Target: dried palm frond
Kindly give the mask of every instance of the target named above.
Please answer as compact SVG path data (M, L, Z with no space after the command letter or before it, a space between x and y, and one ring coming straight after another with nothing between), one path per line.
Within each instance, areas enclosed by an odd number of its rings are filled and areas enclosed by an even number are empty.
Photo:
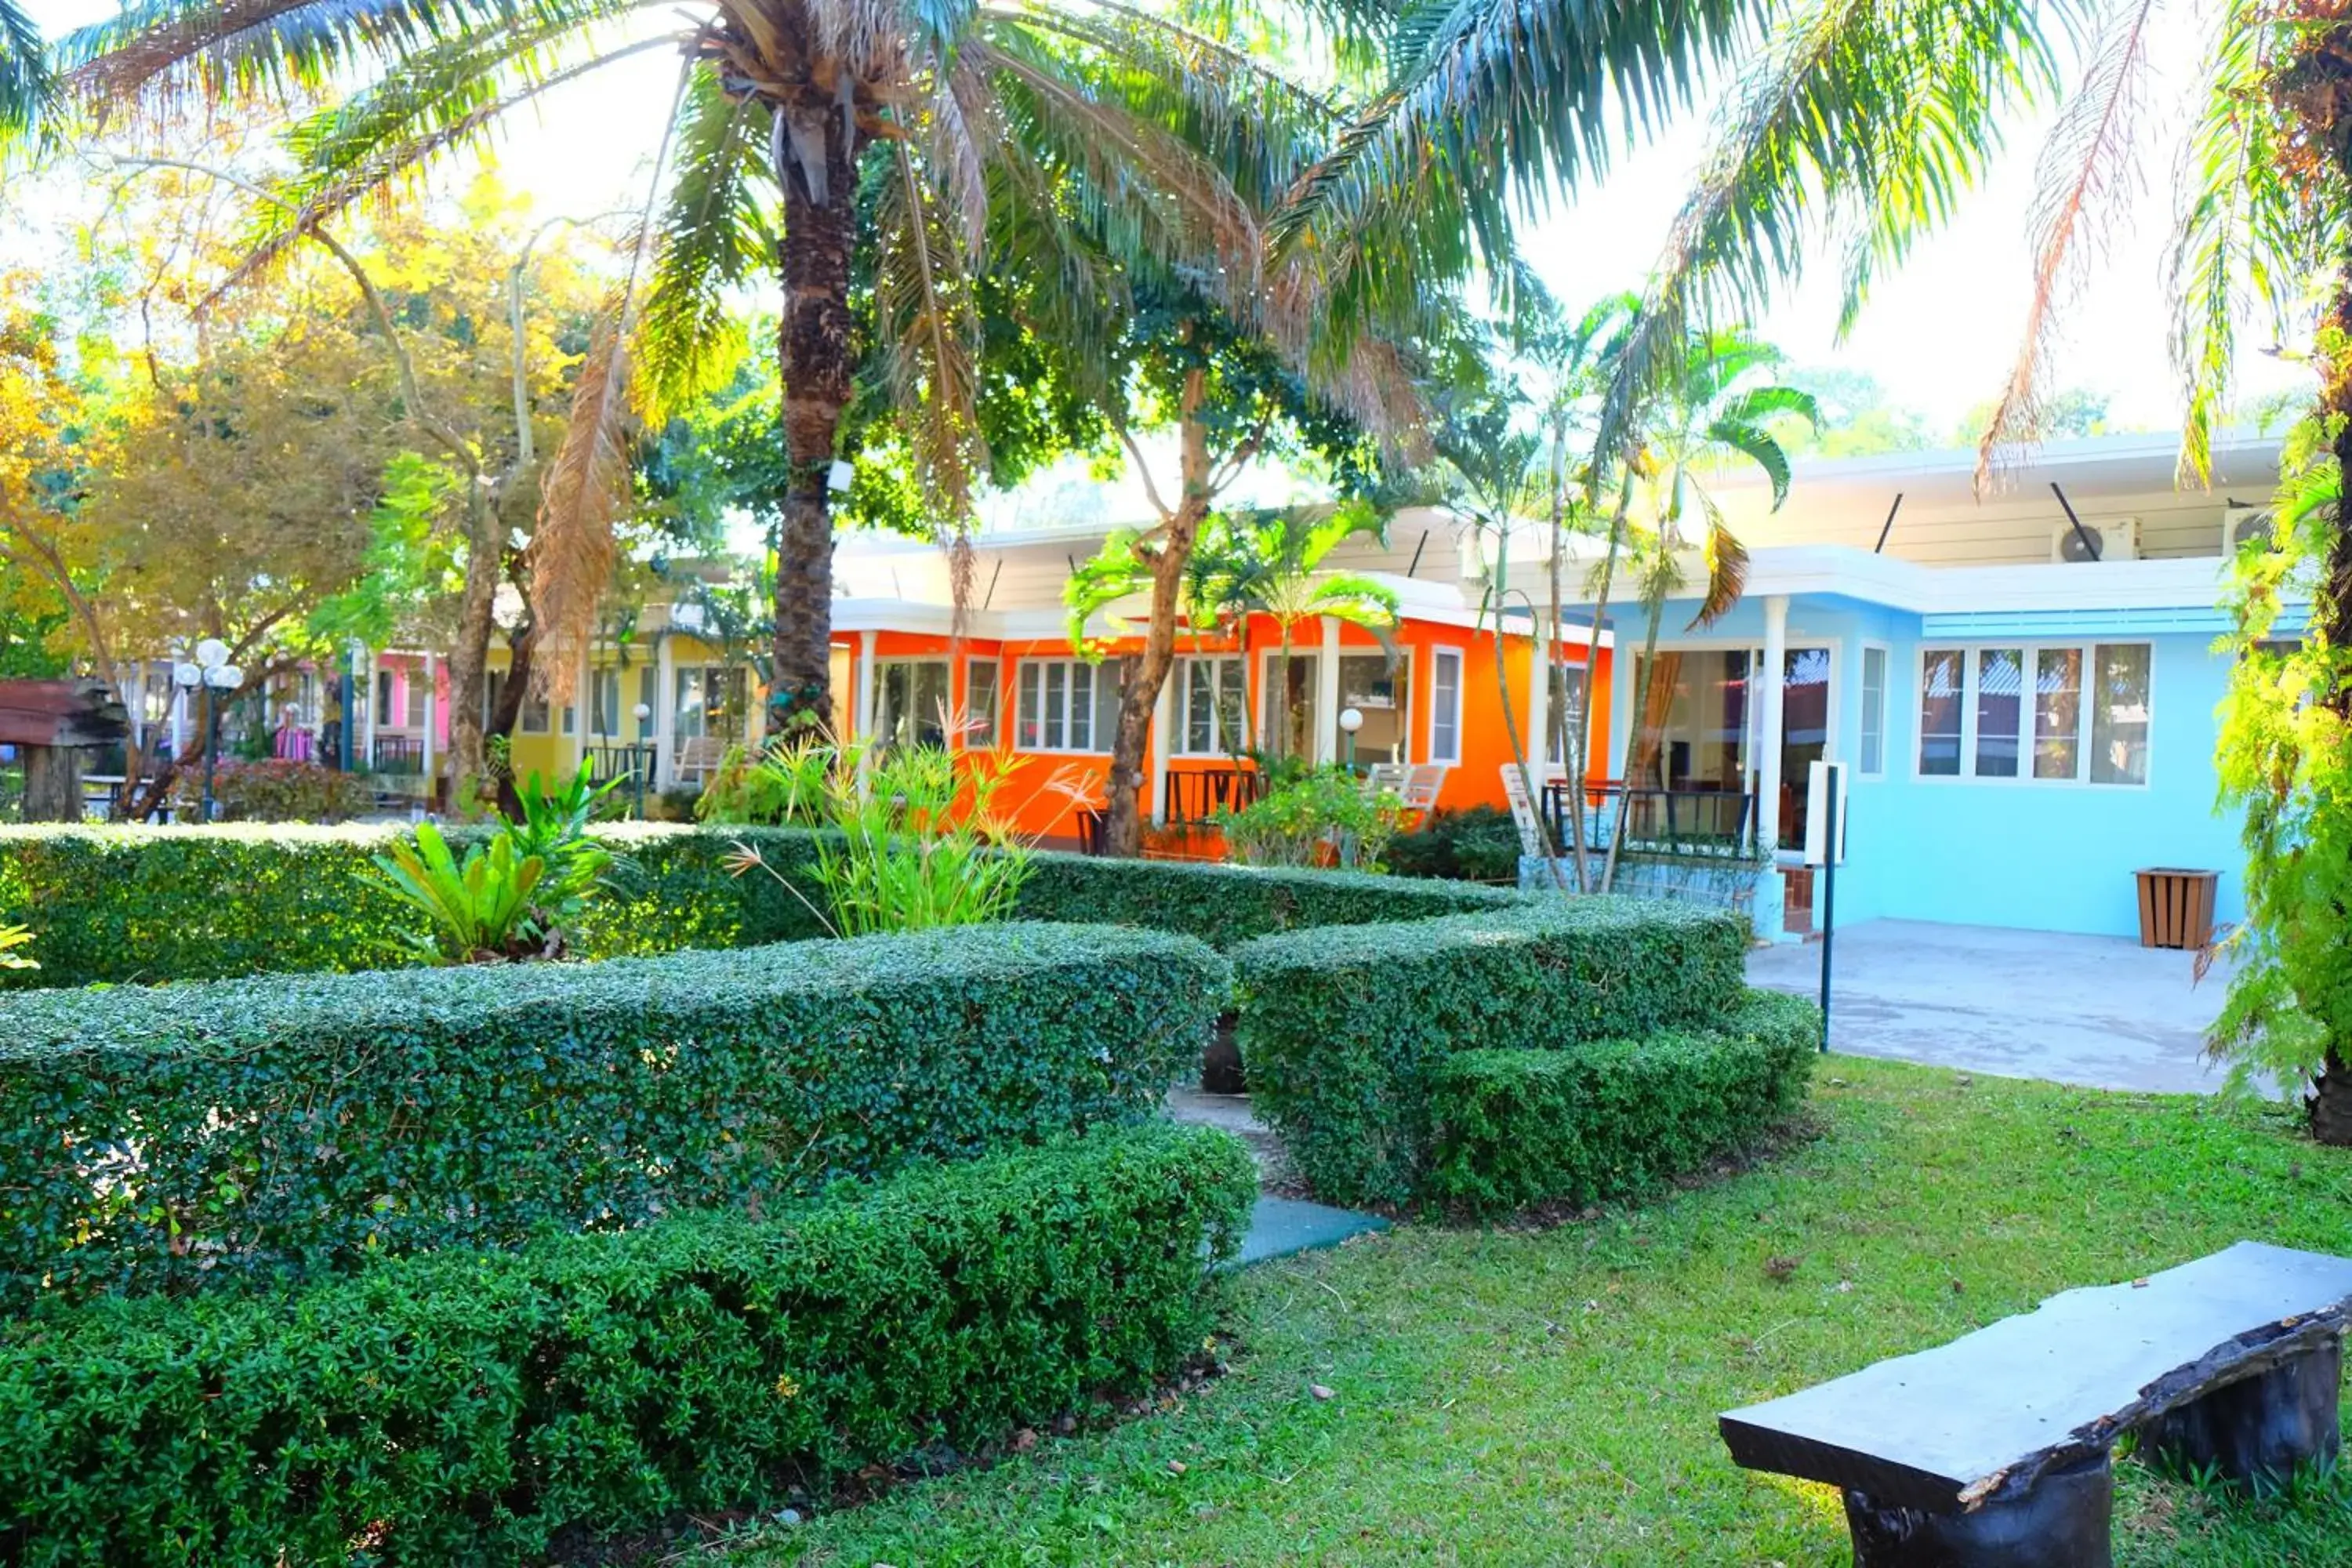
M626 306L617 301L599 324L580 371L563 441L542 482L539 517L530 549L530 601L541 652L532 664L532 686L551 702L569 701L576 683L580 654L593 633L597 607L619 559L614 527L629 497L627 361L620 318Z

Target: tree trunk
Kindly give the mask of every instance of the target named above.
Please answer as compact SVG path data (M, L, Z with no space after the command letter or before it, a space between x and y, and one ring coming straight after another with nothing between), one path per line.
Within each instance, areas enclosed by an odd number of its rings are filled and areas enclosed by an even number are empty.
M25 746L25 787L21 816L26 822L69 823L81 820L83 814L81 793L81 750L74 747L52 746Z
M1621 484L1620 494L1610 524L1608 542L1596 598L1591 636L1582 673L1584 728L1588 736L1596 685L1598 651L1603 632L1631 500L1632 476L1630 468ZM1589 770L1589 744L1580 748L1576 769L1580 783ZM1607 891L1605 878L1594 890ZM1580 796L1578 816L1582 815Z
M856 132L835 100L810 86L797 100L777 106L786 133L778 138L786 222L779 253L783 300L779 333L783 436L789 465L779 530L768 732L774 738L830 725L830 659L833 545L829 487L843 409L851 396L856 352L848 291L856 227ZM810 29L813 21L795 5L786 17L794 31Z
M483 721L489 643L494 627L495 597L505 566L506 530L502 512L473 485L468 487L467 542L467 558L456 642L449 654L450 812L467 816L478 809L478 795L486 767Z
M1631 794L1634 785L1633 764L1642 755L1649 739L1650 727L1647 716L1664 610L1664 597L1650 600L1643 650L1639 667L1634 715L1626 771L1621 786L1616 818L1605 856L1600 892L1611 893L1630 811Z
M484 732L485 745L490 736L512 737L518 728L521 709L531 680L539 636L536 619L530 619L509 639L509 665L497 708L492 711ZM497 776L495 791L499 810L510 820L520 820L523 814L521 797L510 765Z
M1152 582L1151 600L1141 658L1123 691L1115 731L1102 846L1104 854L1134 858L1141 849L1140 789L1145 782L1150 718L1172 666L1184 588L1185 574L1211 501L1207 428L1197 416L1206 391L1205 374L1196 367L1187 373L1182 393L1180 439L1182 493L1174 512L1166 516L1159 550L1150 562Z

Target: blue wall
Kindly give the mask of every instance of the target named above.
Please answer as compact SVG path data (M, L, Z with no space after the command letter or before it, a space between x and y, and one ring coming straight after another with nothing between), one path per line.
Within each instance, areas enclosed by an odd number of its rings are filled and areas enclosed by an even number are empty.
M1853 776L1850 793L1849 859L1840 871L1837 896L1840 924L1883 918L2136 936L2138 927L2135 870L2148 866L2196 867L2221 872L2216 918L2231 921L2242 916L2237 822L2215 815L2215 710L2226 687L2227 661L2210 652L2210 632L2156 633L2063 624L2059 617L2012 632L2021 640L2147 640L2153 648L2149 783L2144 787L1916 777L1920 624L1918 616L1825 595L1791 601L1789 642L1832 646L1839 758L1858 764L1862 725L1861 649L1866 640L1888 648L1885 770L1882 777ZM1668 605L1666 645L1761 645L1762 606L1751 599L1704 639L1672 635L1689 616L1688 605ZM1633 712L1633 658L1619 658L1619 758ZM1638 652L1643 629L1637 621L1616 626L1621 649Z

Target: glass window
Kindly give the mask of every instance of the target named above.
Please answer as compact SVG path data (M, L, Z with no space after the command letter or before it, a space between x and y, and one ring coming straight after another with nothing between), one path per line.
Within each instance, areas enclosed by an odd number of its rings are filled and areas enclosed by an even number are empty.
M1318 654L1294 652L1286 662L1278 652L1267 655L1260 717L1261 731L1269 748L1285 756L1312 758L1314 742L1313 723L1318 681Z
M1463 657L1459 650L1447 648L1434 649L1432 681L1430 757L1433 762L1459 763Z
M949 667L945 660L878 660L876 666L875 729L872 740L885 747L910 744L930 747L943 746L950 707Z
M1106 748L1110 741L1109 725L1115 721L1118 683L1116 675L1080 659L1031 659L1021 661L1016 701L1015 747L1023 751L1091 752Z
M2023 654L2017 648L1987 648L1979 651L1977 658L1975 775L1985 778L2019 776L2020 738L2023 710Z
M1882 647L1865 647L1862 649L1862 697L1860 772L1865 775L1881 775L1885 770L1887 651Z
M658 675L656 666L647 665L640 668L637 705L643 708L646 716L636 723L635 733L641 741L651 735L658 710Z
M1181 659L1178 669L1182 753L1197 755L1234 754L1245 749L1246 663L1241 657L1196 657Z
M616 669L600 669L592 673L590 691L590 720L592 734L609 737L618 733L617 722L622 673Z
M393 716L396 711L394 696L394 674L390 668L380 668L376 673L376 712L385 723L394 722Z
M2150 646L2146 644L2098 645L2093 649L2093 679L2090 781L2096 784L2144 784L2147 781L2150 694Z
M1556 719L1547 722L1549 761L1564 767L1569 760L1563 753L1563 745L1584 730L1584 668L1578 664L1570 664L1563 668L1562 711Z
M1353 753L1357 761L1400 763L1409 760L1410 658L1402 652L1393 659L1385 653L1343 656L1339 658L1340 711L1353 706L1364 720L1354 740ZM1332 718L1335 756L1345 759L1350 752L1335 713Z
M404 683L405 697L405 726L422 729L425 723L425 698L429 687L423 668L417 668L410 670Z
M1961 773L1966 654L1959 649L1934 649L1923 653L1918 770L1923 776L1958 776Z
M676 670L676 696L673 731L680 740L701 738L707 731L705 670L699 668L685 668Z
M999 665L993 658L973 658L967 662L964 745L968 748L983 750L996 747L999 738Z
M2044 648L2036 654L2035 698L2032 777L2043 780L2074 780L2080 776L2082 653L2078 648Z

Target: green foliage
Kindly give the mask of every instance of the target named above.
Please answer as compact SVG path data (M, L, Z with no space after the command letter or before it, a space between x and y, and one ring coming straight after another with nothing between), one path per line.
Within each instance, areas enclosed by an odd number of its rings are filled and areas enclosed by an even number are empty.
M1108 1393L1139 1392L1195 1353L1223 1293L1210 1269L1236 1247L1255 1189L1249 1156L1226 1134L1154 1125L852 1188L764 1219L719 1213L673 1217L623 1235L551 1238L503 1255L453 1250L396 1261L285 1298L105 1301L0 1329L0 1487L11 1499L11 1559L41 1564L345 1563L363 1539L369 1563L413 1565L540 1561L560 1531L590 1537L765 1504L939 1444L965 1451Z
M384 468L382 492L370 517L372 539L361 559L359 575L351 585L323 599L307 617L310 635L322 646L343 646L354 638L376 648L387 646L435 604L462 588L463 569L449 530L436 528L462 493L464 480L450 468L409 451L394 456Z
M1483 805L1464 808L1437 810L1418 830L1397 837L1388 848L1389 868L1399 875L1516 884L1523 848L1516 825L1507 809Z
M814 826L823 821L839 752L834 746L809 736L755 750L740 745L730 748L697 800L693 813L698 820L716 824Z
M222 822L340 823L365 814L374 807L374 791L367 778L313 763L269 759L268 733L258 732L260 759L216 763L212 790ZM175 807L194 819L200 812L205 783L201 766L181 770L172 793Z
M1401 828L1405 812L1401 799L1390 789L1368 795L1360 779L1345 768L1331 766L1306 770L1287 783L1277 784L1257 800L1238 810L1222 809L1211 818L1224 837L1235 862L1244 866L1305 868L1330 862L1371 873L1381 870L1385 851Z
M877 1174L919 1157L959 1157L1151 1113L1181 1068L1197 1060L1226 994L1227 969L1217 954L1182 937L1015 922L986 928L602 963L312 976L0 996L0 1297L189 1286L206 1279L281 1278L439 1246L515 1242L539 1227L601 1230L694 1207L766 1205L843 1174Z
M1241 1049L1259 1111L1273 1124L1315 1190L1337 1203L1402 1203L1421 1192L1433 1130L1429 1079L1445 1057L1467 1050L1557 1047L1711 1024L1744 994L1745 927L1728 913L1625 899L1525 900L1508 910L1379 925L1331 927L1246 943L1234 952Z
M2315 427L2305 427L2294 438L2301 463L2276 506L2269 548L2249 545L2236 561L2230 603L2236 626L2218 646L2234 660L2221 718L2217 754L2222 800L2243 810L2245 920L2223 944L2237 960L2226 1005L2211 1030L2213 1049L2232 1060L2232 1081L2241 1085L2272 1079L2300 1088L2352 1062L2352 651L2329 641L2325 604L2315 607L2302 638L2278 640L2276 624L2287 602L2327 558L2339 529L2339 477Z
M504 830L466 849L460 861L436 826L428 822L417 826L415 846L395 843L374 862L393 889L428 921L429 931L411 939L415 949L427 963L460 964L519 959L544 953L555 936L541 921L533 897L546 877L549 863L541 857L520 852L515 834Z
M983 754L962 761L945 748L908 744L871 752L864 780L852 755L832 770L828 816L833 831L818 836L816 872L840 935L854 935L977 924L1011 917L1033 858L1029 847L1000 830L993 802L1015 764Z
M1223 950L1265 936L1315 928L1425 920L1434 916L1526 909L1531 900L1511 889L1418 881L1337 870L1289 870L1161 860L1126 860L1042 852L1035 856L1017 909L1021 918L1140 926L1186 932Z
M16 925L0 925L0 970L37 970L41 966L23 950L34 941L34 933L25 927Z
M1744 1001L1706 1029L1663 1030L1640 1038L1585 1042L1557 1048L1474 1049L1437 1061L1428 1075L1433 1137L1422 1191L1438 1200L1493 1213L1553 1201L1580 1205L1633 1194L1755 1139L1801 1103L1820 1037L1821 1015L1811 1002L1778 993L1750 991Z

